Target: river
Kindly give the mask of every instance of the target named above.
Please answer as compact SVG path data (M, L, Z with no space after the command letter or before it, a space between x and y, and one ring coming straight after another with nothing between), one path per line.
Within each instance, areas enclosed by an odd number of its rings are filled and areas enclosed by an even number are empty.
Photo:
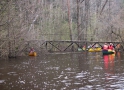
M81 53L58 53L44 54L39 57L19 57L11 59L6 60L2 59L0 61L0 90L95 90L101 90L101 89L105 90L124 89L124 56L123 54L119 52L114 55L108 55L104 56L99 52L93 52L85 53L87 52L83 52Z

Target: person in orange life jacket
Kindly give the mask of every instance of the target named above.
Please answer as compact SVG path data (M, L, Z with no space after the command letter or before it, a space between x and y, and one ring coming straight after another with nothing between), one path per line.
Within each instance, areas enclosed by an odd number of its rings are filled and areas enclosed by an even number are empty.
M33 53L35 51L33 47L31 48L29 53Z
M108 50L109 48L110 47L106 44L108 43L105 43L102 48L104 50Z
M114 50L114 47L112 43L110 43L109 48L110 50Z
M83 49L84 50L86 50L86 46L84 44Z

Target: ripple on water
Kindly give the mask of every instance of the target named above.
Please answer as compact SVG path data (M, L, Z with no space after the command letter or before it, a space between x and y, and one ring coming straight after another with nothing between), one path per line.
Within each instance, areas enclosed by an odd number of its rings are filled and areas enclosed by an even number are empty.
M118 89L119 90L123 90L124 88L124 87L123 83L119 83L121 84L114 84L110 85L110 87L115 89L116 87L116 90Z
M80 87L79 90L92 90L93 88L93 86L91 85L87 85L84 87Z
M15 75L13 76L18 75L16 72L9 72L6 74L11 75Z
M113 88L114 87L118 87L118 85L111 85L109 86Z
M114 80L116 78L112 78L110 77L109 79L109 77L105 79L110 80Z
M82 78L86 76L80 76L82 75L78 76L75 76L75 78Z
M23 64L29 65L31 63L27 62L23 62Z
M80 73L76 73L78 74L74 77L77 78L83 78L89 73L87 72L82 72Z
M59 67L48 67L45 69L50 70L59 70Z
M101 85L96 85L96 87L101 87Z
M113 78L118 78L118 76L110 76Z
M81 85L82 83L75 82L74 85Z
M70 83L65 83L66 86L70 86L72 84Z
M25 81L18 81L22 84L25 84Z
M98 69L102 70L103 68L99 66L95 67L94 68L94 69Z
M69 67L64 70L71 71L71 68Z
M44 71L38 71L36 72L42 73Z
M5 82L5 80L0 80L0 84Z
M61 90L66 90L68 88L66 87L62 87Z
M91 85L87 85L84 87L86 87L90 89L94 86Z
M87 81L92 82L96 81L96 79L92 79Z

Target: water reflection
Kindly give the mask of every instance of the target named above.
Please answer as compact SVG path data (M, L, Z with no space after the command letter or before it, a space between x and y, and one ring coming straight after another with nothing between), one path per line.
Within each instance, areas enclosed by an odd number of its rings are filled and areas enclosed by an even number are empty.
M116 52L116 54L119 61L121 58L121 52Z
M116 53L116 55L110 55L102 56L101 52L96 53L92 53L82 52L84 53L72 54L49 54L43 55L40 57L20 57L15 59L7 60L0 60L0 86L1 90L91 90L95 89L98 90L103 89L107 90L112 89L120 89L124 88L124 65L123 54L122 56L120 52Z
M115 54L110 54L112 55L105 55L103 56L104 60L104 64L105 72L108 73L114 74L114 62Z

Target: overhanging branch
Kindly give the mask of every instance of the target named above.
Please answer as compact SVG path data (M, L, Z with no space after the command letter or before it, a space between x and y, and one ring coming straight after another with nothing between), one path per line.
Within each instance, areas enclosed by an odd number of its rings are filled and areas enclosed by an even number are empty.
M109 0L106 0L105 3L102 8L100 14L101 15L108 1Z

